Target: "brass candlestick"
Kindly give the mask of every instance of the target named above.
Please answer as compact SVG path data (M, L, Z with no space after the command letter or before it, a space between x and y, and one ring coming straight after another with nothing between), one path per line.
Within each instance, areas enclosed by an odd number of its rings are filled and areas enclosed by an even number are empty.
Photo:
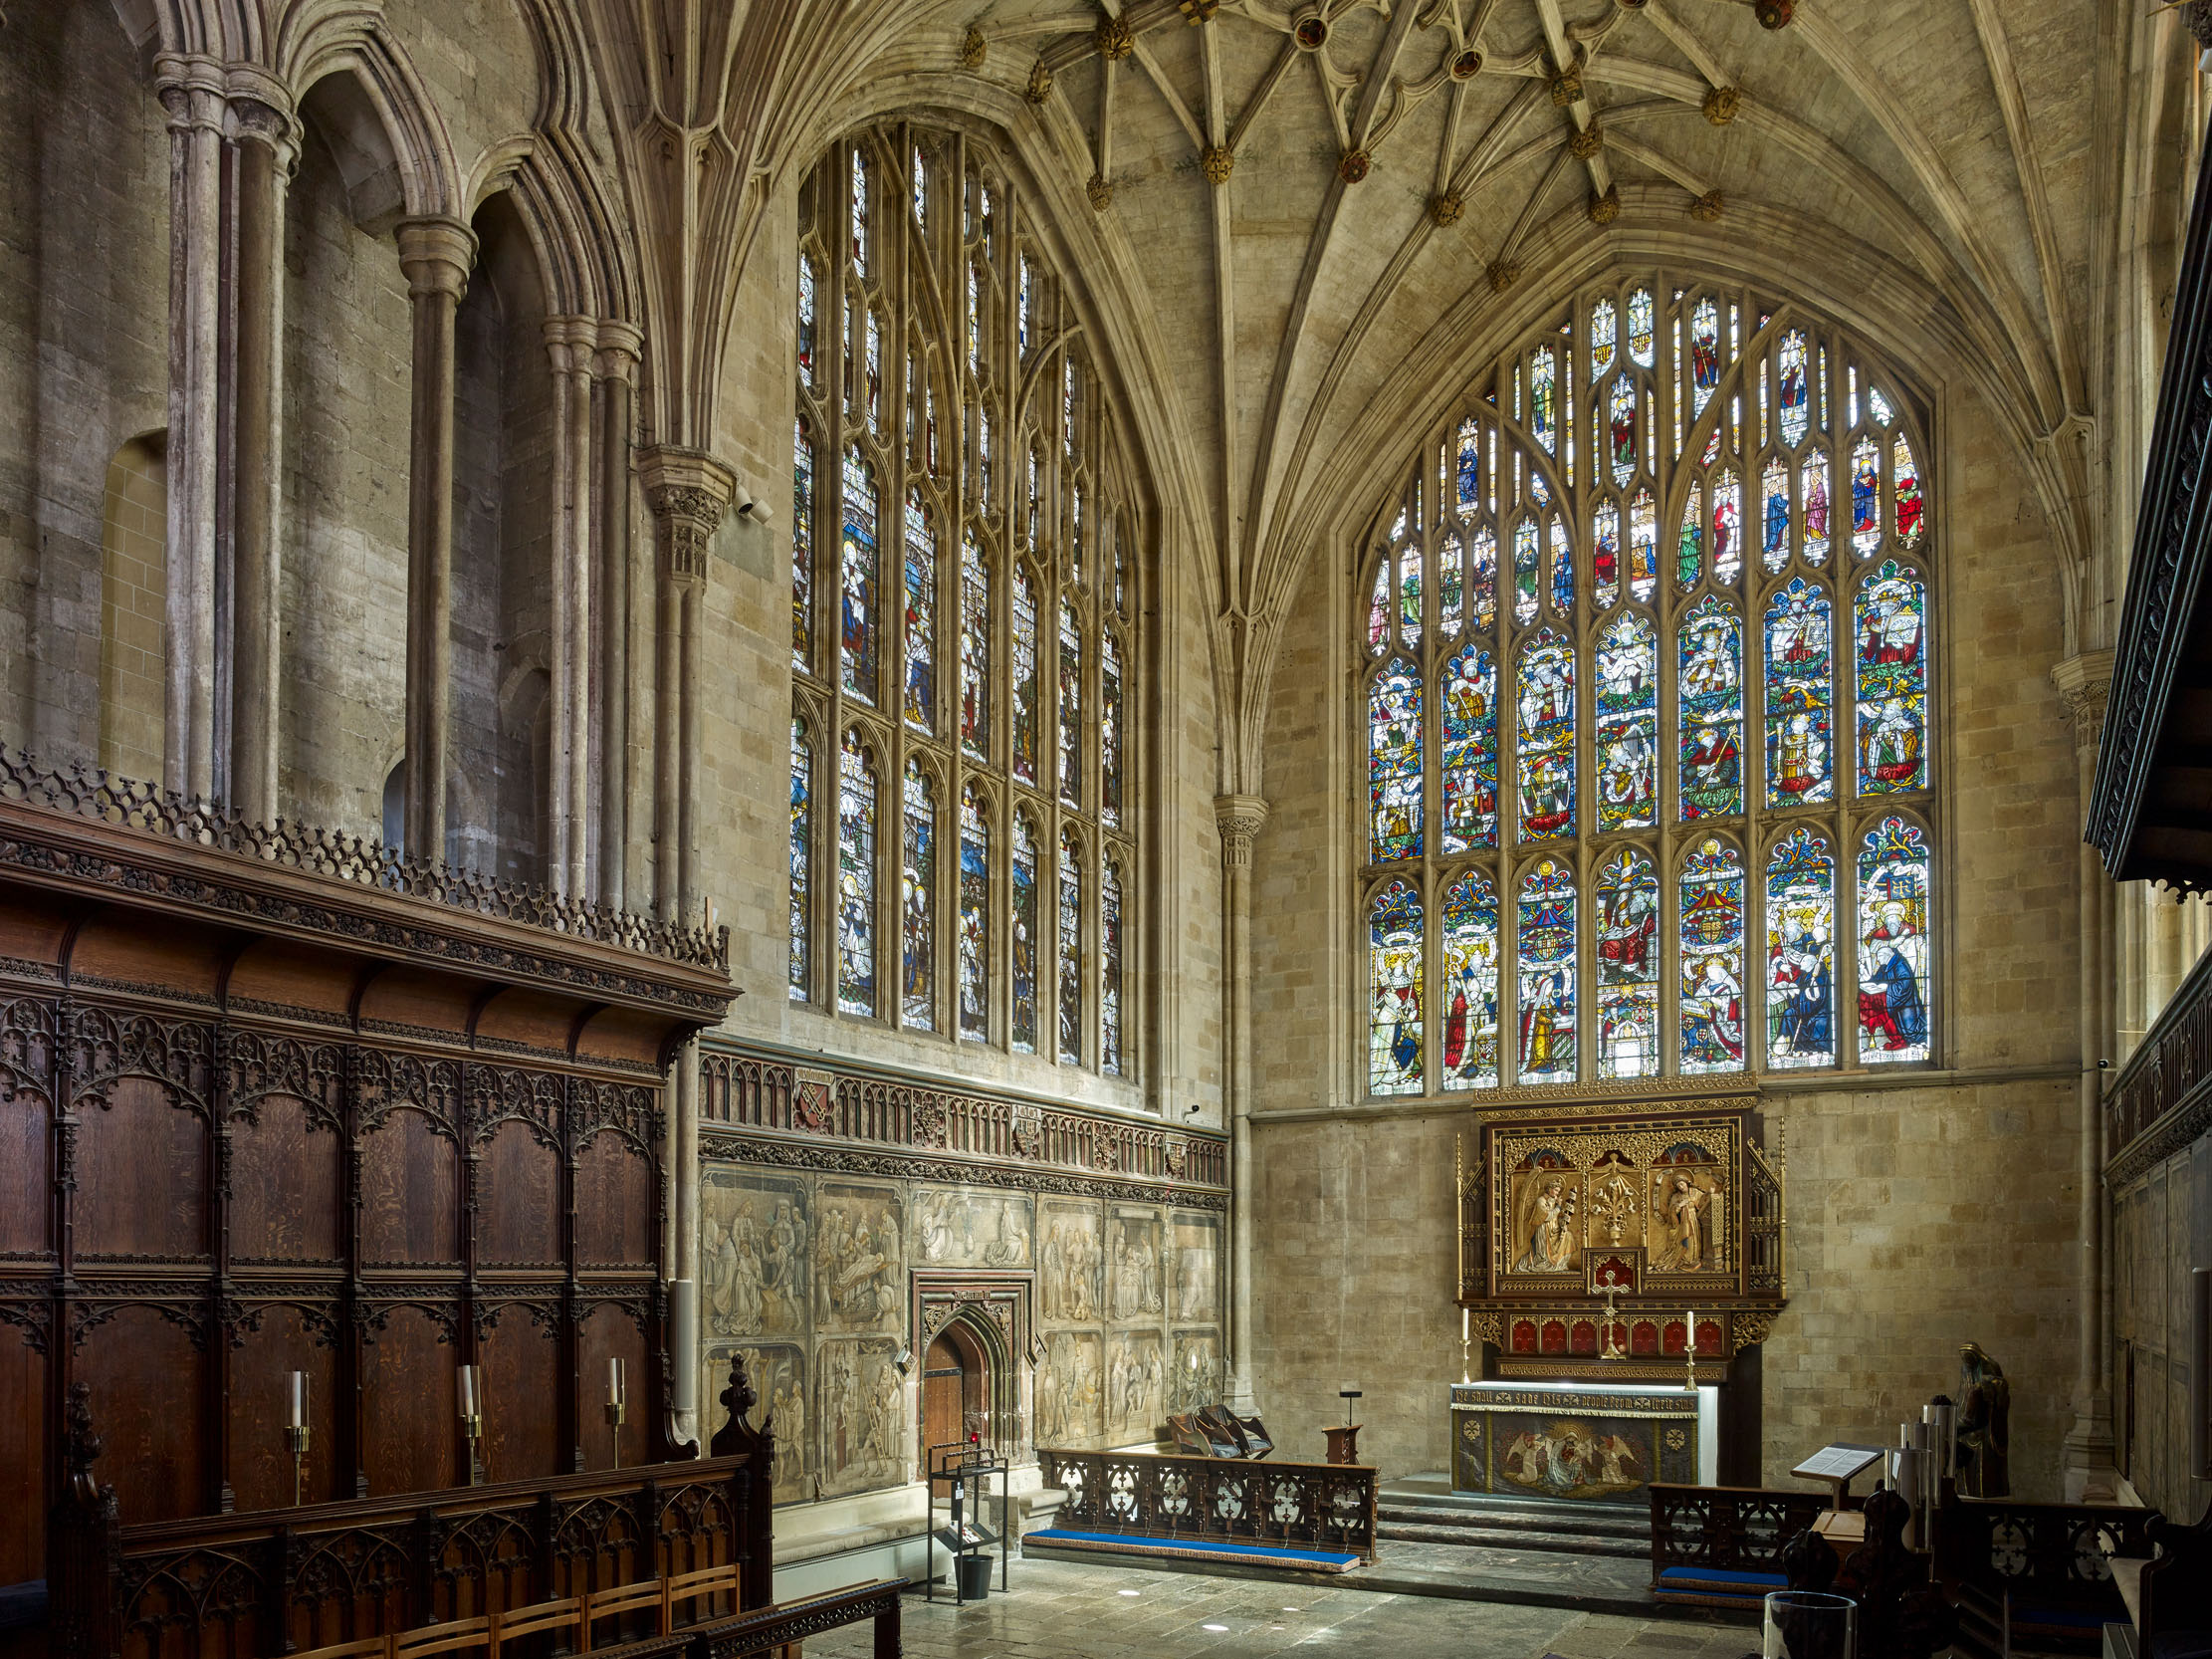
M1462 1374L1461 1381L1462 1385L1471 1385L1470 1363L1469 1359L1470 1347L1470 1337L1463 1333L1461 1342L1462 1354Z
M620 1431L626 1417L626 1402L619 1399L610 1399L605 1406L605 1417L610 1429L612 1468L620 1468Z
M1600 1357L1606 1360L1618 1360L1627 1357L1619 1346L1616 1334L1616 1299L1619 1293L1619 1286L1609 1282L1606 1287L1605 1334Z
M298 1507L303 1501L304 1479L304 1469L310 1446L311 1430L304 1424L291 1424L286 1430L294 1464L294 1487L293 1506Z
M480 1444L483 1431L483 1415L479 1412L462 1415L463 1432L468 1444L469 1468L469 1483L472 1487L483 1483L484 1473L480 1456Z

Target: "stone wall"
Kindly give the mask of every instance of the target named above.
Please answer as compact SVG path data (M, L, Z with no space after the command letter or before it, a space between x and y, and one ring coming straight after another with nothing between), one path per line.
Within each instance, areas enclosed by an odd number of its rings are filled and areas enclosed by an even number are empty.
M111 463L127 442L167 425L168 146L162 110L141 80L129 44L107 7L44 4L11 12L0 65L0 725L10 739L64 761L99 759L104 599L103 550Z
M2015 458L1972 393L1955 388L1942 401L1940 637L1946 649L1940 882L1945 929L1935 967L1950 1070L1829 1082L1802 1075L1762 1088L1767 1147L1787 1163L1791 1303L1764 1348L1764 1475L1771 1481L1827 1439L1887 1440L1931 1393L1956 1390L1958 1343L1977 1340L2008 1369L2014 1392L2015 1491L2055 1499L2076 1368L2078 1176L2075 753L2048 671L2063 653L2058 569ZM1365 1385L1363 1453L1392 1475L1445 1467L1444 1383L1460 1374L1452 1304L1451 1139L1472 1122L1461 1112L1359 1103L1356 1016L1364 970L1351 921L1362 789L1355 769L1342 575L1334 569L1308 577L1302 629L1289 641L1272 683L1264 792L1272 813L1255 850L1256 1215L1261 1219L1255 1278L1259 1401L1287 1452L1303 1453L1339 1415L1338 1379Z
M1034 1446L1093 1448L1161 1437L1165 1415L1218 1398L1223 1214L1177 1204L881 1177L887 1159L867 1160L876 1174L802 1173L710 1157L702 1172L701 1334L707 1434L728 1418L718 1400L733 1349L745 1350L755 1385L776 1416L778 1502L841 1497L902 1485L921 1476L922 1379L930 1332L915 1327L909 1275L936 1270L971 1270L1034 1285L1029 1328L1041 1357L1014 1356L1012 1397L1020 1462ZM902 1375L895 1361L904 1349L914 1360Z

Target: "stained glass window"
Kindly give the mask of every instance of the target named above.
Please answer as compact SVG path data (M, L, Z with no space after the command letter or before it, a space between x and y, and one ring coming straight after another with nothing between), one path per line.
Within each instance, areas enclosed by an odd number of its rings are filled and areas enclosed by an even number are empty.
M933 517L917 491L909 490L905 509L904 609L904 685L902 703L905 720L915 729L926 732L935 729L935 667L937 596L937 551Z
M925 1030L935 1028L935 911L936 804L934 787L917 760L908 761L904 784L901 1016L904 1025Z
M1575 833L1575 652L1571 642L1546 628L1523 651L1516 682L1519 792L1518 819L1522 843Z
M1799 577L1775 594L1765 616L1765 676L1767 805L1815 805L1832 799L1832 709L1833 693L1831 604L1825 591Z
M1767 864L1765 904L1768 955L1766 1000L1768 1065L1779 1068L1830 1066L1836 1058L1834 1010L1836 864L1830 842L1818 831L1801 827L1791 830L1775 845Z
M1058 973L1056 1004L1059 1060L1064 1064L1081 1065L1083 1058L1083 968L1082 863L1080 846L1071 829L1062 833L1058 871L1057 959Z
M1111 860L1102 865L1100 923L1100 1070L1107 1075L1121 1075L1124 1069L1122 1018L1122 894L1119 870Z
M1762 526L1761 565L1769 574L1779 574L1786 566L1790 556L1790 524L1791 510L1788 473L1782 459L1775 457L1769 459L1761 476Z
M1874 572L1859 588L1855 617L1859 769L1858 792L1863 796L1903 793L1927 788L1925 731L1926 669L1924 650L1926 589L1914 570L1890 559Z
M1928 950L1930 859L1921 830L1898 816L1884 819L1864 836L1858 860L1860 1057L1867 1064L1924 1061L1930 1057Z
M813 661L813 575L815 554L813 529L815 452L806 420L802 417L794 423L793 472L794 483L791 546L792 589L791 593L792 666L802 671L810 671Z
M791 721L789 827L789 883L790 931L787 980L789 996L794 1001L807 1001L811 994L812 799L812 753L802 721Z
M1058 678L1057 745L1059 792L1062 803L1070 808L1083 805L1081 692L1082 672L1082 633L1072 600L1063 599L1060 606L1057 666Z
M1424 1089L1423 905L1415 884L1402 878L1389 881L1369 904L1371 1014L1369 1024L1369 1085L1375 1094L1419 1093Z
M991 904L991 838L989 823L975 786L971 784L962 795L959 891L958 988L960 1037L968 1040L988 1041L990 1023L989 1017Z
M1936 692L1925 658L1935 587L1923 561L1935 506L1923 422L1843 330L1752 289L1634 282L1593 287L1506 352L1374 509L1382 529L1355 584L1369 790L1359 919L1371 938L1369 1083L1388 1094L1789 1070L1926 1056L1926 892ZM1915 857L1882 863L1892 910L1910 923L1895 967L1870 943L1881 915L1860 915L1861 949L1844 950L1840 931L1863 903L1859 849L1886 814L1909 827ZM1835 1009L1861 1003L1860 1041L1848 1041ZM1421 1007L1423 968L1439 976L1434 1008ZM1895 1000L1901 1045L1876 1020ZM1766 957L1754 960L1751 927L1764 928Z
M1394 658L1376 679L1369 695L1369 777L1371 859L1378 863L1421 854L1422 845L1423 697L1414 666L1402 658Z
M979 761L991 759L992 647L992 593L991 565L972 528L964 535L962 551L960 659L960 722L962 751Z
M1129 1078L1133 983L1122 976L1123 926L1139 923L1139 740L1128 684L1141 644L1132 559L1148 538L1145 477L1111 403L1087 399L1099 358L1082 331L1060 328L1053 256L1002 234L1028 211L999 195L1004 159L981 133L928 130L903 121L839 139L806 172L797 190L792 529L789 548L792 709L789 997L824 1016L880 1019ZM1063 938L1080 950L1081 998L1059 996ZM1061 928L1062 876L1075 882L1079 934ZM1417 555L1411 554L1416 612L1428 596ZM1387 614L1394 641L1400 600L1393 565ZM1072 1047L1053 1026L1062 1014L1077 1023Z
M1745 926L1745 875L1740 854L1717 838L1708 837L1689 852L1679 881L1680 1024L1680 1069L1686 1074L1742 1069L1745 1060L1743 965Z
M1603 630L1597 644L1597 712L1595 784L1600 831L1653 827L1657 823L1659 663L1657 633L1648 617L1631 611L1618 617Z
M1457 852L1494 848L1497 844L1498 757L1496 719L1496 666L1490 651L1471 642L1460 649L1447 663L1441 688L1443 749L1441 771L1444 851Z
M1743 708L1742 627L1730 605L1710 595L1694 606L1681 625L1678 642L1680 765L1678 788L1681 819L1736 815L1743 810L1742 771Z
M1618 852L1602 867L1595 882L1597 1073L1601 1078L1634 1078L1657 1075L1659 1064L1659 896L1657 872L1648 855L1631 847Z
M1449 1090L1496 1086L1499 1080L1498 1022L1499 1007L1498 906L1496 887L1481 871L1468 871L1447 886L1441 905L1441 1086Z
M1577 1074L1577 956L1576 893L1571 867L1548 856L1537 861L1521 881L1516 915L1519 1049L1518 1075L1522 1082L1571 1079Z
M1852 539L1855 552L1862 558L1870 557L1879 550L1881 536L1877 451L1872 440L1863 438L1852 453Z
M1118 827L1122 821L1123 771L1123 696L1121 655L1116 634L1109 630L1101 637L1100 722L1101 799L1099 804L1100 818L1108 827Z
M797 355L799 375L802 382L811 387L814 381L817 329L817 279L812 261L802 255L798 262L797 297Z
M1014 820L1013 842L1010 870L1011 923L1011 1048L1018 1053L1035 1053L1038 1045L1038 850L1034 831L1026 815L1017 813Z
M1037 779L1039 738L1038 623L1035 585L1025 564L1017 563L1013 584L1012 622L1012 763L1014 775L1033 785Z
M1829 547L1830 524L1829 462L1826 454L1816 451L1805 462L1801 472L1801 494L1804 505L1805 527L1803 553L1808 563L1818 566L1825 562Z
M856 447L847 450L843 467L841 649L844 691L866 703L875 702L877 682L877 593L878 572L877 524L878 497L874 470Z
M854 276L864 279L869 275L869 248L872 199L871 169L859 145L855 145L851 153L850 230L850 264Z
M847 734L840 754L837 922L838 942L837 996L839 1008L847 1014L876 1015L877 773L857 733Z

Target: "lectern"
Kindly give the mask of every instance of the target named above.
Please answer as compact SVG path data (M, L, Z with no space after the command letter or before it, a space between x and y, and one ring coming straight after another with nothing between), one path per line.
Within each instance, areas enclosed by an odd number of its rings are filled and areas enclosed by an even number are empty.
M1356 1438L1361 1425L1350 1424L1340 1427L1329 1427L1324 1430L1327 1443L1326 1462L1333 1465L1356 1465L1358 1461Z

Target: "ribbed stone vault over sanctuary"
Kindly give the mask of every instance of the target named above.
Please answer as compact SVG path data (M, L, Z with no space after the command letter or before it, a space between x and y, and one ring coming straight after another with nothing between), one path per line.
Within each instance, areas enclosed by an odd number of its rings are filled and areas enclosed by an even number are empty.
M2203 330L2190 236L2212 0L51 0L0 6L0 1502L42 1516L95 1425L129 1529L281 1504L292 1455L278 1389L303 1373L308 1495L376 1509L478 1473L559 1484L713 1444L741 1356L781 1450L766 1475L789 1593L922 1566L931 1448L982 1435L1024 1493L1135 1451L1272 1441L1269 1468L1319 1462L1347 1401L1375 1471L1637 1504L1659 1471L1772 1487L1827 1441L1888 1442L1978 1343L2009 1379L2011 1494L2190 1507L2186 1267L2208 1256L2194 1201L2207 909L2083 846L2109 691L2161 614L2126 557L2201 530L2194 454L2151 442L2168 332ZM1538 1478L1518 1393L1712 1390L1609 1417L1591 1481ZM2113 776L2195 789L2201 757L2129 692ZM1367 1488L1303 1475L1301 1525L1345 1531ZM41 1575L44 1541L0 1531L0 1585ZM189 1430L145 1406L162 1370L189 1380ZM2202 696L2183 655L2159 649L2173 707Z

